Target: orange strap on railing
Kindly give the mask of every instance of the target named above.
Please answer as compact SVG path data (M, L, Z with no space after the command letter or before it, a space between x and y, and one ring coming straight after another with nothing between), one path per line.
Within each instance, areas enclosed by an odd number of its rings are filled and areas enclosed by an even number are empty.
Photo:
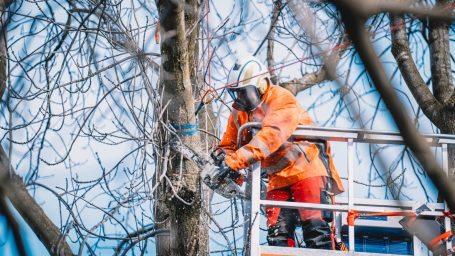
M360 217L360 213L357 213L359 212L355 210L351 210L348 212L347 221L348 225L350 226L354 226L354 223L356 218Z
M349 226L354 226L354 224L355 220L359 217L367 217L386 216L407 216L416 217L417 215L416 213L412 212L392 212L372 213L359 213L359 212L355 210L351 210L348 212L347 221Z
M446 241L452 236L452 232L450 231L448 231L444 233L435 238L429 242L429 249L433 251L437 249L440 241Z

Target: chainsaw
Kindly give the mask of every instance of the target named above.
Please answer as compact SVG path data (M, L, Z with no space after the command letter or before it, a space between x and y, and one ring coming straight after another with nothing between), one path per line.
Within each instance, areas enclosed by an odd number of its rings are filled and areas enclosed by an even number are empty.
M171 148L182 155L185 158L194 162L201 171L201 178L204 184L205 184L216 193L228 199L238 196L243 197L245 196L239 185L235 182L242 174L233 170L224 164L225 152L221 148L211 153L211 159L207 160L198 153L181 142L177 139L173 139L170 143Z

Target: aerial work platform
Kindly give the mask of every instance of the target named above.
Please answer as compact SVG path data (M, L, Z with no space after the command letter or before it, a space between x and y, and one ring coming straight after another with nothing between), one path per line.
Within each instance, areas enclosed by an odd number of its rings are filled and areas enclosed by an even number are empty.
M437 203L410 201L367 199L355 197L354 184L354 143L385 144L392 144L405 145L400 133L351 129L323 128L317 127L299 126L290 139L304 138L308 140L319 139L346 143L347 159L346 163L347 177L347 197L337 197L335 205L265 200L261 199L261 178L260 163L255 163L247 178L246 193L250 200L246 202L245 219L250 220L249 225L245 225L244 236L248 254L252 256L261 255L265 256L278 255L401 255L392 251L388 253L378 253L360 252L356 250L356 228L364 227L381 228L393 228L400 230L398 220L403 217L397 216L380 220L364 218L352 219L350 225L348 216L356 212L369 213L402 212L402 216L416 214L420 216L439 216L444 217L444 227L447 232L451 230L450 219L445 216L449 210L445 203ZM334 220L336 224L337 235L345 237L349 251L334 251L300 248L274 247L261 244L260 240L261 236L260 225L261 207L272 206L295 209L303 208L333 210L335 213ZM422 134L431 147L440 148L441 156L440 155L442 169L448 174L448 153L447 149L449 144L455 144L455 135L435 134ZM422 255L422 242L415 236L408 235L412 245L412 255ZM245 129L260 129L261 123L248 123L239 128L239 135ZM447 248L453 248L450 239L446 241ZM351 224L355 221L355 225Z

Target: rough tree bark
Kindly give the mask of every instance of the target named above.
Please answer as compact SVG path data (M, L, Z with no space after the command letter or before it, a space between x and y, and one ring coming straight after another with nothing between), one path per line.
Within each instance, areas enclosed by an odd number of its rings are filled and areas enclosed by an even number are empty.
M5 21L5 15L6 17L4 10L8 10L7 9L10 3L9 1L0 1L0 102L6 87L6 80L7 76L6 71L6 50L7 52L6 45L6 27L3 26Z
M455 134L455 88L453 84L453 80L451 66L449 32L450 23L438 21L431 19L429 21L429 37L430 57L432 80L433 92L437 100L443 104L448 119L436 125L441 131L442 133ZM455 187L455 144L448 147L449 159L449 177L454 185ZM439 0L437 4L444 7L453 5L455 1ZM450 8L446 10L450 13Z
M26 188L21 177L15 173L15 170L10 165L10 161L7 155L0 145L0 177L8 177L4 187L6 195L20 215L31 228L46 248L51 255L74 255L60 230L50 219L46 214L41 207L29 193ZM6 89L7 73L6 67L7 63L6 54L7 50L6 45L6 27L3 27L3 21L0 25L0 98L1 100ZM12 1L0 1L1 20L3 17L4 12L1 10L6 10Z
M192 11L197 10L197 1L189 0L185 1L157 1L156 2L160 20L162 62L160 72L160 90L164 107L166 106L164 118L165 123L176 128L179 138L187 145L195 149L200 149L199 134L181 133L185 127L196 125L196 121L191 76L191 70L195 61L188 59L198 57L188 51L198 42L188 40L187 29L192 29L184 24L186 20L192 19ZM166 242L164 236L160 238L164 246L157 244L157 255L205 255L207 250L207 237L200 237L200 229L204 228L201 216L201 188L198 168L191 162L182 158L178 155L171 154L167 174L170 180L161 187L163 196L162 200L157 200L157 209L167 211L169 216L167 224L170 230L170 240ZM168 141L163 140L163 145Z

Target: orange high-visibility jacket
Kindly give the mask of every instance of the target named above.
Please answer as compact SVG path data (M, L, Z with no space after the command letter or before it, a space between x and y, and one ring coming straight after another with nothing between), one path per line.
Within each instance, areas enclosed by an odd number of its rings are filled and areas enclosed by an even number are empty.
M330 150L330 145L324 141L308 141L304 140L294 141L287 141L298 125L310 125L314 123L306 111L300 107L295 97L287 90L279 86L271 85L263 96L263 101L255 110L250 113L233 110L229 116L227 128L218 147L222 148L227 152L226 159L226 164L234 170L244 169L256 161L261 161L261 169L267 172L269 178L268 191L279 188L288 186L306 178L317 176L325 176L331 178L332 182L331 192L337 194L344 191L338 172L334 165ZM262 122L262 127L251 140L248 129L242 132L242 143L249 141L247 144L237 149L237 132L239 127L248 122Z

